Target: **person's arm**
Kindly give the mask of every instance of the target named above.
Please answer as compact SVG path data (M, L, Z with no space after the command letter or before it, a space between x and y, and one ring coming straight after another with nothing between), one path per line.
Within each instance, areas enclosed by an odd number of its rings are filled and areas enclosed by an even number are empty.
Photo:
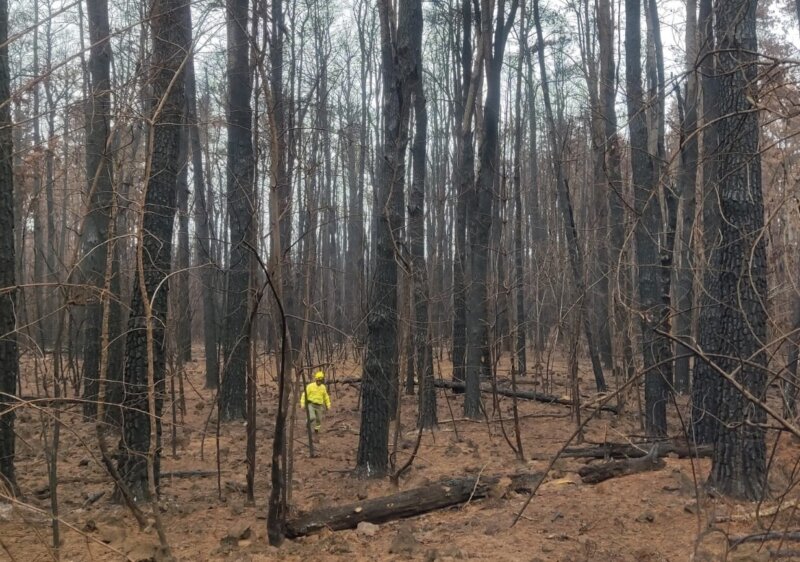
M323 395L324 402L326 409L330 409L331 405L331 403L329 395L325 386L323 389Z

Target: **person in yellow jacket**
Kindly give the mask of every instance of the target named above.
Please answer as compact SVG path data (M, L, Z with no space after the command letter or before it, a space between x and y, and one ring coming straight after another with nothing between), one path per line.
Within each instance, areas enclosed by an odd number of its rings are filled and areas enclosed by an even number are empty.
M317 434L320 430L324 412L329 409L331 405L330 398L324 383L324 372L318 371L314 376L314 381L309 383L306 387L300 398L300 404L301 408L308 407L308 412L309 424L314 424L313 429Z

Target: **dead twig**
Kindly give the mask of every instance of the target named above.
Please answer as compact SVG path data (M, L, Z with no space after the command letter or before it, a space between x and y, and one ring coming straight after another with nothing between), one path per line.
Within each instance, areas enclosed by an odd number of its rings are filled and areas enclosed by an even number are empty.
M483 465L479 472L477 476L471 493L469 497L462 508L462 510L467 508L470 504L475 494L481 479L481 477L485 469L488 465L488 463Z

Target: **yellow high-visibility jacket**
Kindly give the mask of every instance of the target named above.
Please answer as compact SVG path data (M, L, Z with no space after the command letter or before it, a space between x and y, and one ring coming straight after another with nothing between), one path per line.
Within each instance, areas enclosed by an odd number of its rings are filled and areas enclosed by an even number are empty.
M306 399L307 399L309 403L323 405L327 408L330 408L330 399L325 385L312 382L307 385L304 393L301 393L300 402L300 407L305 407Z

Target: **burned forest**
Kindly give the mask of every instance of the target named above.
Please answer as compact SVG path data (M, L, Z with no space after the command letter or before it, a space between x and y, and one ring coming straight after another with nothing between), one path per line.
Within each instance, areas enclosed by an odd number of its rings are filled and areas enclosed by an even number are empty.
M800 559L800 0L84 0L0 0L0 561L390 560L685 561Z

